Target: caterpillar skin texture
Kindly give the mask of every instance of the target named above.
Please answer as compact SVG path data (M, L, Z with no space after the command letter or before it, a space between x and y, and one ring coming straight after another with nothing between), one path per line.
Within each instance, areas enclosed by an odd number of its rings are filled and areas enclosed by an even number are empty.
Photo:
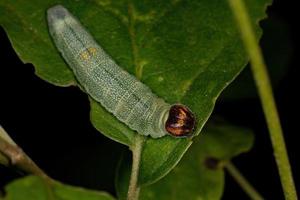
M151 92L150 88L145 85L117 65L110 57L96 42L75 17L66 9L60 4L48 9L47 14L49 31L57 48L60 52L65 60L72 69L79 83L90 96L97 101L110 112L114 114L118 119L140 134L156 138L161 137L167 134L177 137L184 137L192 135L195 124L195 118L191 111L184 105L176 104L172 106Z

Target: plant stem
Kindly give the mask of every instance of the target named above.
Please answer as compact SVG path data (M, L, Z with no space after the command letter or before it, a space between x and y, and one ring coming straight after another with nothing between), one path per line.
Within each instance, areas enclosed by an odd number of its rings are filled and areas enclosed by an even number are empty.
M45 182L46 186L47 193L50 200L55 200L54 195L52 189L52 185L55 181L48 176L44 171L39 168L23 150L15 143L1 126L0 127L0 154L7 162L1 164L11 165L10 164L17 167L22 170L30 174L32 174L40 177Z
M274 152L275 157L285 197L285 199L289 200L293 200L297 199L297 196L293 179L290 165L284 140L283 133L280 122L272 90L265 63L260 49L257 43L254 32L251 26L250 20L246 9L244 4L242 0L228 0L240 30L242 39L246 48L246 50L250 58L251 65L252 71L259 94L267 123Z
M225 165L225 167L230 175L232 176L239 185L250 198L254 200L262 200L264 199L255 189L247 180L241 173L231 162L227 162Z
M130 179L127 197L127 200L138 200L139 196L140 189L138 185L138 180L139 172L141 157L142 149L144 141L144 137L138 134L137 134L135 138L135 140L134 144L132 148L132 166Z
M7 140L0 137L0 153L6 157L12 165L17 167L22 170L28 173L39 176L45 180L50 184L53 180L44 173L30 158L22 149L15 144L7 141Z

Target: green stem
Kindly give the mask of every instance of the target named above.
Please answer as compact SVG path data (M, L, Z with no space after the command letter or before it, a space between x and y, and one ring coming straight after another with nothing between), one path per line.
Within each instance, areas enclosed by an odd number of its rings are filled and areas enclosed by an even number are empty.
M142 149L144 141L144 137L138 134L137 134L135 138L134 146L132 148L132 166L130 179L128 191L127 200L138 200L139 196L140 189L138 185L138 178L140 165Z
M240 172L231 162L227 162L225 165L225 167L230 175L232 176L239 185L250 198L254 200L262 200L264 199L255 189L247 180Z
M292 174L285 143L281 126L272 90L265 63L264 62L261 51L257 43L254 32L251 26L250 20L246 9L244 4L242 0L228 0L231 7L241 33L241 36L245 46L250 59L252 71L259 94L267 123L274 152L275 157L285 197L285 199L289 200L293 200L297 199L297 196L293 179Z

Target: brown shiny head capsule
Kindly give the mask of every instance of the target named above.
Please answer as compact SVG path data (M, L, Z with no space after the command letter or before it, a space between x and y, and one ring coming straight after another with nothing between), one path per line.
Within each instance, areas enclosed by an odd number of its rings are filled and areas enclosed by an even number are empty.
M191 136L195 127L195 118L193 114L186 106L177 104L173 105L170 109L168 118L165 125L165 128L168 133L175 137L186 137Z

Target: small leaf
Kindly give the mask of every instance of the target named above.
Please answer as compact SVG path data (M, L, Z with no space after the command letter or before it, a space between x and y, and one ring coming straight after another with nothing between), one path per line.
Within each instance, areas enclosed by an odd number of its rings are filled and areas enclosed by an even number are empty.
M66 185L56 182L51 184L44 182L41 178L33 176L26 177L15 181L6 186L6 195L4 199L5 200L49 200L47 199L54 200L81 200L85 199L92 200L115 200L112 196L104 192L94 191L72 186Z
M220 199L222 195L224 187L224 176L223 163L228 161L239 154L248 151L251 147L253 143L253 135L249 130L242 128L227 125L215 124L203 130L204 134L195 140L193 146L188 150L186 154L177 166L166 176L159 181L151 185L142 186L140 196L141 200L155 199L160 200L171 199L169 200L194 199L200 199L204 200L215 199ZM128 183L128 179L130 171L130 165L124 160L120 167L117 178L117 192L120 199L126 199Z
M59 2L70 10L79 19L106 51L120 66L133 75L138 75L142 82L149 86L155 94L164 99L170 104L179 102L187 105L195 114L198 120L196 134L198 134L212 112L216 99L224 88L234 79L247 63L247 59L228 5L226 1L197 0L161 1L71 1L63 0ZM42 0L22 1L0 0L0 23L6 31L17 53L23 61L32 63L35 67L38 76L54 84L63 86L76 83L72 73L55 48L48 33L45 16L46 10L58 2L53 0ZM140 176L141 183L150 183L160 178L173 168L183 155L191 143L190 139L174 139L168 136L162 139L154 140L148 137L143 152ZM133 145L135 133L105 110L99 104L91 100L91 121L98 130L111 139L129 146ZM248 6L255 29L259 35L260 31L257 22L265 16L266 5L270 0L249 1ZM149 163L155 167L153 171L149 171ZM168 150L159 152L159 148Z

